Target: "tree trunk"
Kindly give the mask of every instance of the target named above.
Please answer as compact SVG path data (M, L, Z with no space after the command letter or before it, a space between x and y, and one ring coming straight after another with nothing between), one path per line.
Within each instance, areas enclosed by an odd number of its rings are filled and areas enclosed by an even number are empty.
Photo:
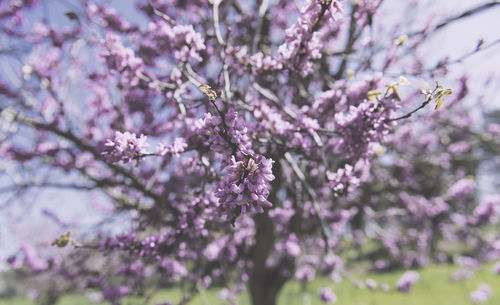
M253 305L276 305L278 296L284 284L289 280L294 268L294 260L290 257L285 257L276 267L272 268L266 267L266 262L269 256L273 252L276 237L274 225L268 214L269 210L267 208L264 213L255 215L254 219L256 231L255 234L255 242L252 253L252 261L253 265L248 284L251 300ZM275 179L272 183L272 191L268 199L275 206L279 206L279 201L276 195L281 183L281 166L278 161L272 170L275 175ZM289 270L290 274L282 271Z
M272 222L266 211L265 213L257 215L255 219L256 223L255 245L253 252L253 266L248 285L252 302L253 305L277 305L277 298L281 289L288 278L284 277L279 270L271 269L266 268L266 261L274 246L274 230ZM279 269L279 265L276 269Z

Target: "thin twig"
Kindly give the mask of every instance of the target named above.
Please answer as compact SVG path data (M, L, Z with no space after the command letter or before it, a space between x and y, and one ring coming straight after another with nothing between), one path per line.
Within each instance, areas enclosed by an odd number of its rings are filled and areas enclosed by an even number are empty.
M384 120L384 122L391 122L400 120L411 117L412 115L427 106L433 99L434 95L438 89L439 85L436 85L436 88L432 91L422 92L426 95L425 99L420 106L406 114L399 117Z
M230 77L229 74L229 66L226 62L226 51L227 43L222 36L220 28L219 11L219 6L222 0L212 0L213 10L213 20L216 37L218 42L221 47L220 56L223 67L222 66L222 71L224 78L224 89L225 99L228 104L232 97ZM229 30L226 31L229 33Z
M269 90L260 86L257 82L253 82L252 87L256 89L260 94L272 102L273 102L274 105L280 109L287 115L291 118L295 120L297 119L297 114L293 112L290 108L280 102L280 100Z
M251 52L254 53L256 52L258 45L260 41L263 28L264 20L269 4L269 0L262 0L262 1L259 8L258 18L256 32L253 38Z
M177 23L176 21L164 13L155 8L151 0L148 0L148 2L149 6L153 9L153 13L166 21L172 24L172 25L176 25Z
M205 83L205 82L201 76L200 76L195 72L190 64L185 65L186 71L183 71L183 73L188 79L191 83L197 87Z
M253 82L252 87L254 88L262 95L272 102L277 107L281 110L292 119L295 120L297 119L297 114L293 112L290 108L280 102L278 98L269 90L260 86L257 82ZM322 147L323 145L321 138L315 130L310 130L308 129L307 131L312 137L315 142L318 146L318 147Z
M356 2L352 7L352 11L351 11L349 31L348 38L345 48L343 52L342 61L337 72L334 77L336 79L341 79L347 66L348 60L349 55L354 51L353 48L354 44L359 36L359 34L356 34L357 22L355 16L356 13L359 9L360 5Z
M97 186L76 185L60 183L55 183L45 182L41 183L33 182L31 183L26 183L16 184L9 186L0 188L0 193L9 192L14 191L19 189L38 188L42 187L47 188L71 189L88 191L97 188Z
M460 14L446 19L434 27L429 29L425 29L413 32L407 35L410 37L421 35L435 34L439 30L451 24L456 21L460 20L466 17L469 17L482 12L495 6L500 5L500 0L497 0L486 3L465 11Z
M217 40L220 45L225 46L225 42L222 36L220 28L219 19L219 11L218 9L221 2L221 0L213 0L211 1L213 10L212 9L213 15L213 21Z
M478 53L479 52L486 50L500 43L500 39L498 39L484 46L479 46L474 49L474 50L467 53L455 59L448 61L443 62L439 62L435 67L424 70L427 72L430 72L441 67L453 64L460 63L464 60Z
M284 156L294 172L296 176L300 181L306 190L310 198L311 198L315 214L315 215L320 226L321 232L322 237L325 243L325 252L328 252L330 243L329 244L330 237L332 235L321 216L321 209L317 200L316 194L310 185L309 185L303 172L289 152L285 152Z

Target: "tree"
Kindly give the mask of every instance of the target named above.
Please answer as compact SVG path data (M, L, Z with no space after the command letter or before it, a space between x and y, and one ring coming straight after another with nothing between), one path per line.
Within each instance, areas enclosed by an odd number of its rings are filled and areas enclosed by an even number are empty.
M150 295L150 283L185 285L192 292L212 286L228 285L221 295L233 303L246 284L254 304L273 305L282 286L292 278L306 284L319 272L337 281L345 273L346 250L356 250L356 259L369 258L377 268L422 266L432 261L450 261L449 243L467 241L460 253L487 260L500 251L492 243L499 235L483 235L482 226L497 224L500 200L493 196L478 204L473 178L485 153L498 153L499 126L492 124L488 135L469 129L471 121L460 102L468 94L466 77L447 76L447 67L461 60L444 60L428 70L412 50L434 32L458 20L498 5L496 0L411 33L390 33L378 40L377 13L382 1L354 1L308 0L298 9L294 1L172 1L138 1L141 22L134 26L108 6L84 2L66 12L68 27L27 18L38 1L13 1L2 3L2 39L9 39L9 45L3 49L10 71L0 83L4 129L1 152L18 174L4 190L17 195L32 187L63 188L99 192L115 205L115 213L133 211L129 230L116 236L100 234L89 240L74 239L67 233L52 242L62 248L72 243L76 248L62 260L41 258L28 246L10 260L12 264L21 259L50 287L45 303L53 303L62 290L101 289L103 298L117 305L125 295ZM414 88L407 79L460 83L455 93L440 85ZM496 44L480 42L469 56ZM439 111L412 119L415 113L433 107ZM375 251L365 251L363 239L376 243ZM66 286L49 284L64 277Z

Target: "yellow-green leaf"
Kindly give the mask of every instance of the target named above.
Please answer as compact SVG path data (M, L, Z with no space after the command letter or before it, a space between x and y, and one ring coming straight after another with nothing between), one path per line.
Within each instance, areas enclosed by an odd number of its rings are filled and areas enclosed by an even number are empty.
M376 100L382 93L381 91L377 90L372 90L367 92L367 96L369 100Z
M406 35L401 35L400 37L395 40L394 41L394 45L399 46L401 46L408 38L408 36Z
M51 244L52 246L56 246L60 248L64 248L72 240L70 237L71 232L67 232L54 240Z
M445 98L441 97L437 99L436 102L435 110L438 110L441 106L444 101L444 99Z

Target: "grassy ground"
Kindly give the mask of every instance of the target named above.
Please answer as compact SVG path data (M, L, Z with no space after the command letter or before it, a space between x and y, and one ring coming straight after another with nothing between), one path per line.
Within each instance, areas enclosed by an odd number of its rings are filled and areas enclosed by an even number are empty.
M457 268L452 266L432 266L420 271L420 280L412 289L408 295L395 291L394 286L402 272L366 275L357 278L363 282L366 278L371 278L377 282L390 284L391 288L390 292L373 291L357 288L349 281L345 280L338 284L334 284L328 279L318 279L308 285L307 292L303 293L298 282L291 282L286 285L279 298L279 305L310 305L323 304L318 297L318 292L322 287L331 286L338 297L337 304L342 305L471 305L469 298L470 292L476 289L479 283L485 283L491 286L493 293L492 298L484 305L500 305L500 275L492 274L491 265L486 265L470 279L458 282L449 280L450 276ZM229 304L225 301L221 300L217 297L218 290L208 290L199 295L188 304L197 305L210 305ZM149 304L154 304L168 300L176 303L182 298L182 291L174 289L162 291L153 297ZM65 296L56 305L87 305L92 304L83 296ZM0 300L0 305L30 305L35 304L25 299L7 300ZM240 304L250 304L248 294L243 294L240 298ZM123 304L144 304L138 300L128 299Z

